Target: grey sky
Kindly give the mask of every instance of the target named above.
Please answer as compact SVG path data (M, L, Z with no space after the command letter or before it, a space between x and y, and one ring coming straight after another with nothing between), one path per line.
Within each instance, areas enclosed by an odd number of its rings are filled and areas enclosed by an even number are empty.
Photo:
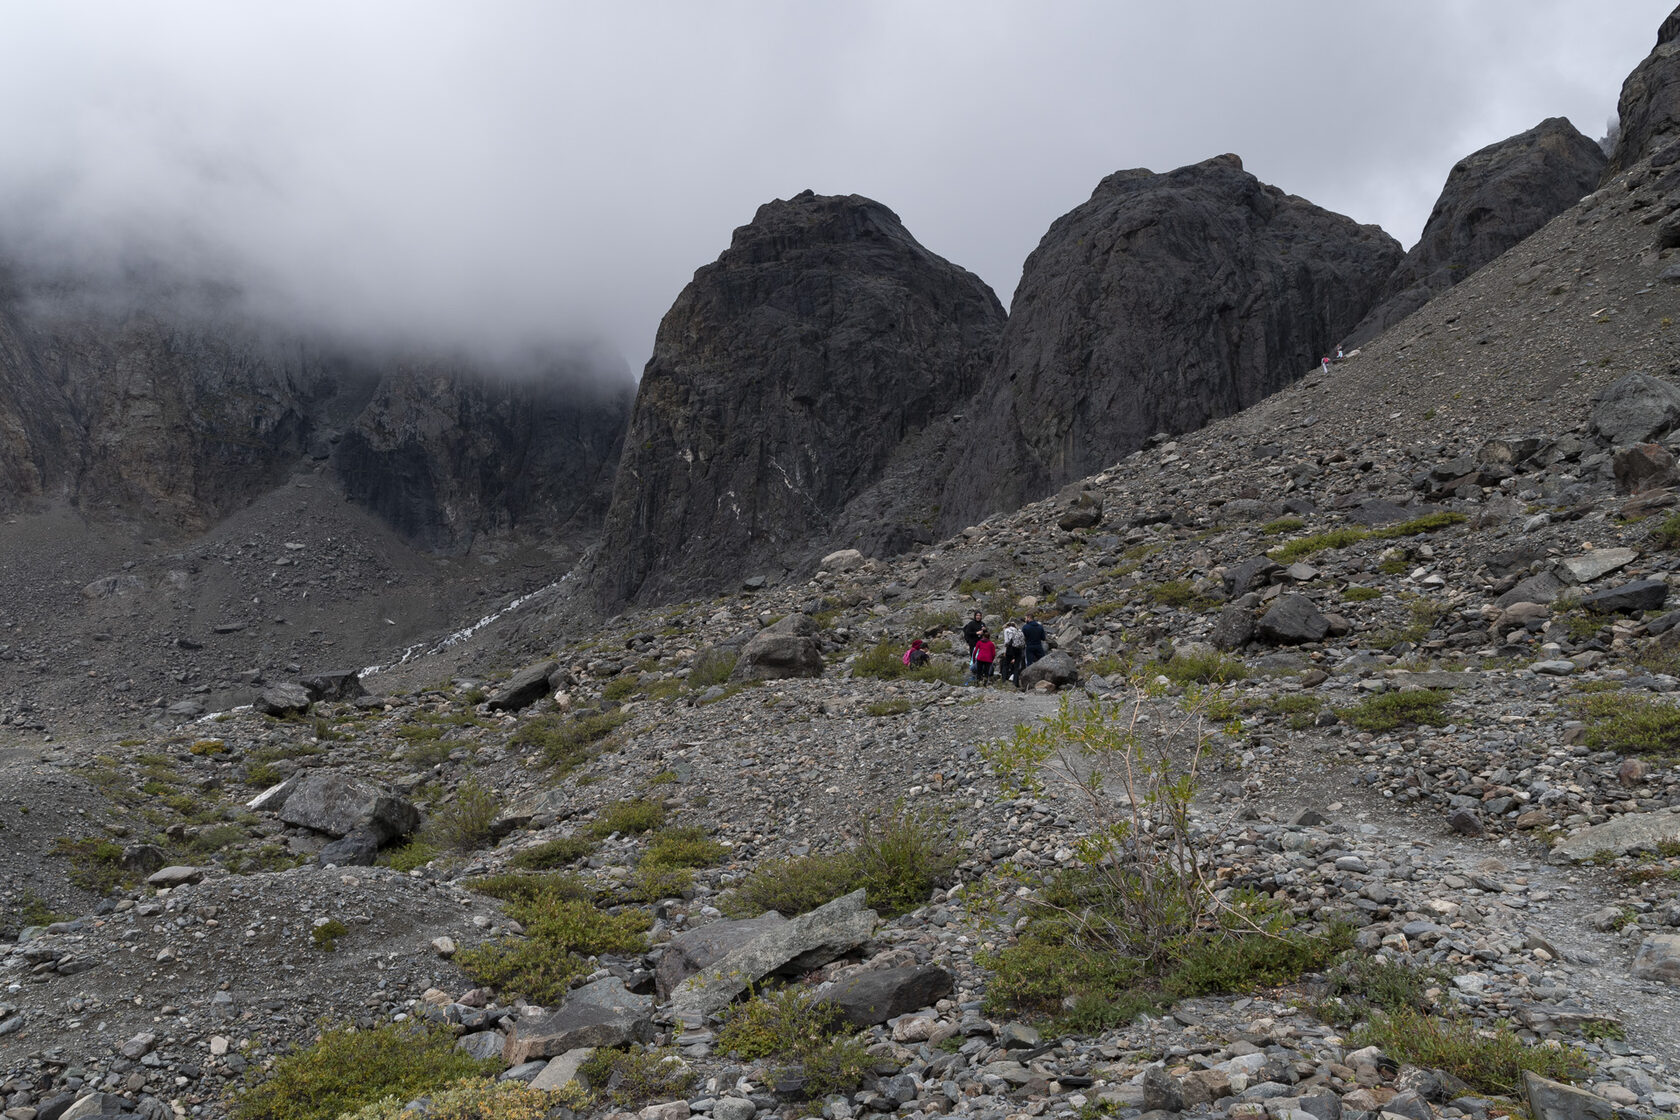
M1084 200L1102 176L1120 167L1170 168L1233 150L1258 177L1413 243L1452 162L1479 147L1561 114L1596 139L1613 113L1622 79L1649 50L1673 0L1532 0L1025 2L527 4L524 3L6 3L0 22L0 231L32 252L98 264L144 252L240 285L263 312L378 336L503 349L597 333L641 368L659 318L697 267L715 258L761 202L805 190L866 193L894 208L925 245L980 274L1008 304L1023 260L1053 219Z

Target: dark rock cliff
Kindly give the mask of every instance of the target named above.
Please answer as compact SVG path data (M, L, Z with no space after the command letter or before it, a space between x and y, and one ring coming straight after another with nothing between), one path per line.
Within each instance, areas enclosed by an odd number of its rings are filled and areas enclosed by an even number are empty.
M1481 149L1454 165L1418 241L1387 281L1382 302L1343 341L1348 348L1358 346L1405 318L1434 296L1454 286L1534 232L1596 188L1608 161L1599 146L1562 118L1548 118L1533 129Z
M1230 154L1163 174L1133 169L1108 175L1085 203L1056 221L1026 262L996 359L968 411L963 443L944 491L941 524L954 529L992 510L1011 508L1121 459L1156 432L1184 432L1249 406L1309 371L1331 345L1366 314L1403 253L1390 236L1259 182Z
M785 560L788 549L833 529L847 502L875 483L905 439L973 391L990 360L1005 314L983 281L921 247L889 208L863 197L805 194L763 205L716 262L697 271L661 323L637 396L593 583L606 606L680 596Z
M137 514L182 531L198 531L243 507L303 463L330 459L349 496L377 513L413 543L435 551L460 552L480 533L574 534L582 522L593 528L603 515L631 397L629 373L621 370L616 390L597 388L599 372L553 367L544 375L508 381L463 363L414 364L398 356L356 353L251 325L235 317L161 313L98 301L75 291L34 291L11 275L0 278L0 508L61 499L89 512Z
M1605 174L1606 179L1629 168L1644 157L1680 144L1680 7L1676 7L1660 26L1655 48L1624 81L1618 104L1619 131Z

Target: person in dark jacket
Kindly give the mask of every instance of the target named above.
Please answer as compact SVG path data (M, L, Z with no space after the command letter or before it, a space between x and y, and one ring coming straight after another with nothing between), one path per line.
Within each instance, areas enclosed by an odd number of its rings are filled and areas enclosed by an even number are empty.
M1036 621L1032 613L1027 613L1021 628L1026 644L1025 655L1025 665L1029 667L1046 654L1046 633L1042 625Z
M963 635L971 658L980 632L985 629L981 610L975 610L971 619L963 628Z

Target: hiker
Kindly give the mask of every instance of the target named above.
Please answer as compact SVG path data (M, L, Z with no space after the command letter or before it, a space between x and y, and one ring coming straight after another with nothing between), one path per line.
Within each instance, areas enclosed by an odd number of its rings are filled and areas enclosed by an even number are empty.
M1000 675L1004 681L1019 684L1019 676L1025 664L1025 639L1020 627L1010 618L1002 634L1003 655Z
M981 610L975 610L970 621L963 627L963 636L971 658L980 632L985 629Z
M902 656L902 664L908 667L915 668L926 664L930 660L924 639L918 638L913 640Z
M996 656L996 646L991 640L989 632L983 627L978 633L973 652L973 665L975 684L988 684L992 677L993 666Z
M1324 356L1322 359L1322 372L1328 374L1330 370L1330 360L1328 356Z
M1032 613L1027 613L1021 628L1025 646L1025 666L1029 667L1046 654L1046 633L1042 625L1036 621Z

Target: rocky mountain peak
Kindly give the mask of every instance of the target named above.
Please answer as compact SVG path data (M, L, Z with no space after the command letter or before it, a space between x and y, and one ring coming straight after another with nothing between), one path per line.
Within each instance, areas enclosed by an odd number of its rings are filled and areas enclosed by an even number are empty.
M1680 6L1660 24L1655 48L1624 81L1618 104L1619 130L1606 172L1606 177L1628 170L1643 157L1654 154L1662 143L1680 141Z

